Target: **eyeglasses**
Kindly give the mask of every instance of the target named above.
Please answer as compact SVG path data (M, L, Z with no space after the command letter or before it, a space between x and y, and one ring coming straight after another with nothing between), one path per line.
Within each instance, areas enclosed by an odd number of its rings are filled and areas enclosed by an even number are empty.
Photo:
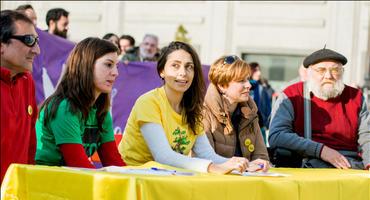
M339 75L343 73L343 68L341 67L337 67L333 68L316 68L318 69L312 68L312 69L322 76L326 74L327 71L329 71L329 73L336 76L337 75Z
M231 56L227 56L224 58L223 65L228 64L233 64L237 59L238 61L239 57L235 55L229 55Z
M31 47L35 46L36 42L38 45L39 41L39 38L37 36L31 35L13 35L11 36L10 37L10 38L15 39L20 41L24 44L29 47Z

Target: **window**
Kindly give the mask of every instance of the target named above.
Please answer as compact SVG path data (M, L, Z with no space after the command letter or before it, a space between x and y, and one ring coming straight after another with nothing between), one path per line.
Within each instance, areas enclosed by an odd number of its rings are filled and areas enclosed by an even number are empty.
M261 70L262 77L266 78L269 82L269 83L276 92L280 91L286 87L289 81L294 81L298 76L298 70L303 61L306 56L300 55L274 54L259 53L242 53L242 59L248 62L248 63L255 62L259 63Z

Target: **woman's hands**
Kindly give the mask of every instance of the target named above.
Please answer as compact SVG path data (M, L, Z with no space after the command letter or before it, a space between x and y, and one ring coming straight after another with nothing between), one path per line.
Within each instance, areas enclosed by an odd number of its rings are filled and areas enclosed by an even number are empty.
M264 172L267 172L271 166L270 165L269 161L261 159L257 159L250 162L246 158L242 157L233 157L224 163L218 164L211 163L208 168L208 172L221 174L225 174L229 173L234 170L235 170L241 173L245 171L255 172L260 170Z
M271 166L270 165L269 161L261 159L257 159L255 160L254 160L249 163L249 168L248 166L247 171L252 172L258 171L260 170L264 172L267 172Z
M208 172L221 174L225 174L229 173L234 170L238 171L242 173L242 172L246 171L249 165L248 166L249 160L243 157L233 157L231 158L225 162L220 164L216 164L212 163L208 166Z

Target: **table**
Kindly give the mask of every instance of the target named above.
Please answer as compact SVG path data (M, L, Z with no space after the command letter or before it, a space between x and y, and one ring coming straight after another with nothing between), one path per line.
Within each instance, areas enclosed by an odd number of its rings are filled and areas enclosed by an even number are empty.
M74 170L61 167L55 167L32 165L12 164L8 170L1 187L1 199L31 199L71 199L86 200L90 199L99 200L109 199L152 200L231 200L239 199L256 200L278 199L291 200L314 200L318 199L331 200L370 200L370 171L360 170L314 169L273 168L269 171L280 173L291 174L287 177L249 177L234 175L225 175L197 173L193 176L169 176L137 175L85 170ZM173 168L154 162L150 162L137 168L160 167L168 169Z

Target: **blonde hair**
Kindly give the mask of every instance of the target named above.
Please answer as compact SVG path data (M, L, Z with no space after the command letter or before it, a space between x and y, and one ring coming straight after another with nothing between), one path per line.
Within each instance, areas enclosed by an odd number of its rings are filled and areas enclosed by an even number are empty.
M208 76L210 81L215 85L219 85L226 86L232 81L245 79L245 77L250 77L251 75L251 69L249 65L244 61L238 58L231 64L224 63L225 57L227 57L228 56L223 56L219 58L211 65Z

